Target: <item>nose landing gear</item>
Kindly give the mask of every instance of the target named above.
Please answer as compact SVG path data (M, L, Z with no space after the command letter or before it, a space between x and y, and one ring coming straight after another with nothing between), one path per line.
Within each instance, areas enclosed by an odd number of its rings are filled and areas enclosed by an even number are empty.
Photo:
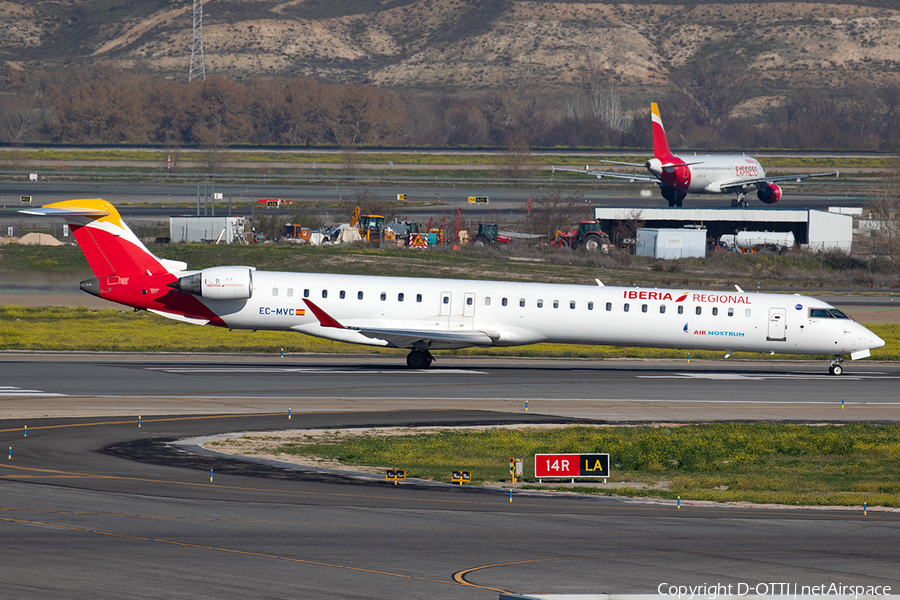
M844 360L842 355L836 355L832 361L829 368L829 374L831 375L838 376L842 374L843 370L841 364Z

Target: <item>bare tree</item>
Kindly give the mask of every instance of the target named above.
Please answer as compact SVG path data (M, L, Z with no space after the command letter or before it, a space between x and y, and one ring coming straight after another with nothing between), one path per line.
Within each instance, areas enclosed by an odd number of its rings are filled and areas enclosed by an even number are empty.
M542 191L535 199L526 219L526 227L529 233L546 235L550 241L555 238L557 231L569 231L581 220L589 217L590 207L583 202L584 191L580 190L575 190L565 196L562 190L552 191Z
M226 158L226 151L227 145L224 140L226 137L222 126L217 127L207 127L195 128L195 135L200 143L203 160L209 175L213 177L219 172Z
M613 242L616 244L624 243L625 240L636 240L637 236L637 230L644 226L644 222L642 219L642 212L636 209L631 211L628 219L618 222L612 231L613 235Z
M745 91L749 83L749 78L746 58L729 47L720 48L702 48L697 59L672 70L672 78L695 103L699 111L698 122L714 125L722 123L730 114L736 105L744 99Z
M30 140L37 130L40 120L40 112L21 96L14 96L9 98L4 98L0 104L0 134L4 140L10 144L10 163L14 169L18 169L20 161L21 148L24 143Z
M353 195L342 199L341 205L342 211L348 220L358 206L362 215L380 215L385 217L386 223L398 219L402 219L403 217L398 204L386 200L377 194L369 190L358 190Z
M876 261L885 258L892 262L900 256L900 158L895 157L892 161L891 167L882 174L879 194L867 204L869 215L870 227L863 246L868 255Z
M520 127L508 133L505 141L506 149L504 153L498 154L495 163L503 176L516 179L527 178L533 174L533 167L530 163L532 156L531 150L524 132Z

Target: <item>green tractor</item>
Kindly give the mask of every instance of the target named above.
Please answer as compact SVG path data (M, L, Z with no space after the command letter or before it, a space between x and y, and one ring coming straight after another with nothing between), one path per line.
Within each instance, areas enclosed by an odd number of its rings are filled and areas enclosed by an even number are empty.
M491 244L511 244L511 237L500 235L498 232L498 224L489 224L479 223L478 233L473 238L472 244L478 247L482 247Z

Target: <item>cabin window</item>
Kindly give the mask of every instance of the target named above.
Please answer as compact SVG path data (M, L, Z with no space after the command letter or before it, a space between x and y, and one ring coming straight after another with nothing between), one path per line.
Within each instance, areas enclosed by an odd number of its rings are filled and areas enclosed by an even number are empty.
M466 305L468 306L472 306L474 301L473 297L470 296L466 298Z
M542 308L543 306L543 301L544 300L541 299L537 300L537 306L538 308Z
M449 304L450 300L450 297L448 296L443 296L442 301L444 305Z
M276 287L272 289L272 296L278 296L278 288Z
M526 303L526 301L524 298L520 298L519 302L519 306L521 307L525 307Z
M385 292L381 292L380 296L380 300L382 301L386 301L386 294Z
M403 302L404 300L404 293L398 293L398 300L399 302Z
M340 300L341 299L345 299L346 297L346 292L343 290L342 289L339 293Z
M417 294L416 297L416 301L420 303L422 302L422 294Z
M660 305L659 310L660 314L665 314L666 310L666 306L664 305Z
M303 293L303 297L307 299L310 295L310 290L308 289L304 289Z
M321 293L323 300L325 297L326 299L328 294L327 290L322 290L322 295Z
M712 314L713 316L717 316L718 314L718 307L713 307L712 310Z
M734 315L734 309L733 307L729 307L727 313L727 314L729 317L733 317Z
M501 301L501 305L505 307L506 306L508 305L508 299L504 297Z
M623 306L623 311L625 312L629 312L630 306L627 302Z
M287 291L287 297L293 297L293 288L288 288Z
M576 304L575 301L570 301L570 305L569 303L570 309L574 309L576 308Z
M751 315L751 310L750 308L746 308L745 311L745 317L748 317L748 319Z
M358 291L357 298L358 296L358 300L362 300L364 298L364 294L363 291Z
M553 303L553 308L559 308L559 302L558 300L554 300Z
M647 313L648 311L648 306L647 304L643 304L641 308L641 310L643 313Z
M587 309L589 310L593 310L594 306L594 303L591 301L589 301L587 305Z
M684 306L680 305L677 308L677 313L679 314L683 314L684 312Z
M606 311L612 311L612 304L611 302L607 302L606 305Z
M697 315L701 315L702 312L702 308L699 306L698 305L695 309L695 314Z
M486 306L490 306L491 304L491 298L489 297L485 297L485 304Z

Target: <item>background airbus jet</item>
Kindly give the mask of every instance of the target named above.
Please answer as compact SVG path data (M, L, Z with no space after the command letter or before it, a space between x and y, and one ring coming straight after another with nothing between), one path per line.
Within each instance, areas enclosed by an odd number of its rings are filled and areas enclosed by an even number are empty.
M870 350L885 345L883 340L827 303L806 296L773 294L629 288L597 285L577 285L260 271L248 266L222 266L189 272L186 263L158 258L145 247L107 201L94 199L64 201L22 213L65 218L96 277L80 283L82 290L105 299L188 323L232 328L293 331L349 343L408 349L407 366L426 369L434 361L430 350L475 347L516 346L545 342L716 350L825 355L833 356L829 372L840 375L844 353L855 359L870 356Z
M766 204L774 204L782 197L782 191L776 182L787 181L799 181L806 178L836 176L838 172L786 175L770 177L756 159L743 155L715 155L693 156L686 160L671 154L657 104L651 102L651 113L654 153L654 157L643 163L634 163L600 160L607 163L646 168L651 175L621 173L609 171L583 170L553 167L553 171L567 171L591 175L601 178L605 177L657 183L669 206L681 207L686 194L735 194L736 198L732 200L731 206L747 206L746 194L755 190L760 201Z

